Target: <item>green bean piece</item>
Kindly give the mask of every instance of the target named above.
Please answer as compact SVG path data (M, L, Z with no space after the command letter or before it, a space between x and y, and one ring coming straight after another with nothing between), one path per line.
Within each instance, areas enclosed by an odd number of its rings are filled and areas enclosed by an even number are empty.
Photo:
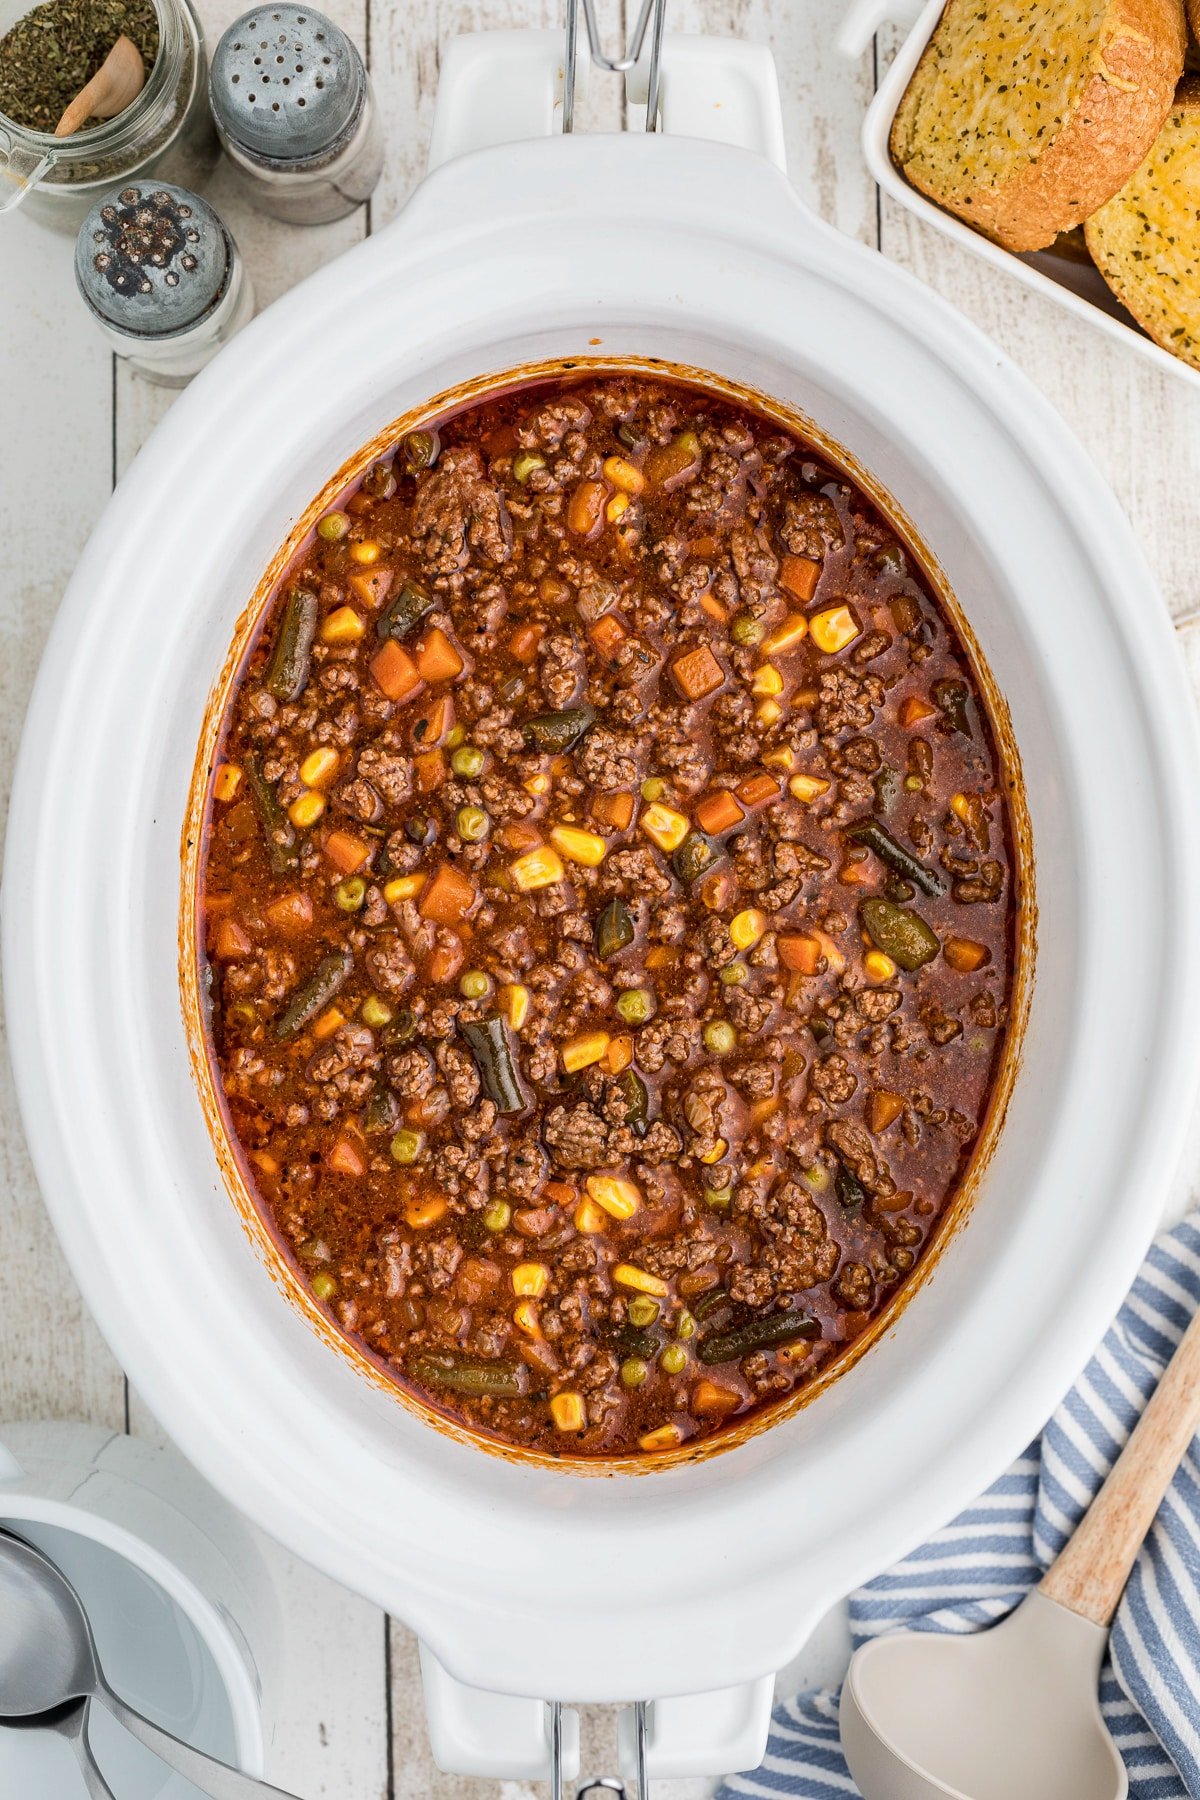
M613 899L603 908L596 921L595 933L596 953L602 959L606 959L632 943L635 936L635 928L632 916L625 902L618 897Z
M353 967L353 957L349 949L342 949L325 957L295 992L274 1028L274 1036L279 1042L295 1035L331 1002L347 980Z
M730 1312L732 1304L725 1290L717 1286L697 1299L691 1310L696 1319L701 1321L713 1317L720 1312Z
M832 1027L827 1017L820 1010L812 1012L808 1020L809 1029L817 1043L824 1043L832 1034Z
M388 461L382 461L374 464L362 481L362 489L374 498L384 500L392 498L396 491L398 483L392 463Z
M290 590L283 619L263 682L267 690L280 703L295 701L305 689L309 676L311 653L318 625L318 598L310 591L296 587Z
M397 1013L384 1030L384 1040L389 1047L397 1047L412 1041L417 1033L418 1022L415 1013L406 1007Z
M843 1210L848 1213L860 1210L865 1205L867 1197L866 1191L856 1175L840 1158L836 1164L834 1185L836 1197Z
M919 629L922 619L921 606L911 594L899 593L893 597L889 603L893 618L898 630L906 635L910 635Z
M407 435L402 441L400 448L405 466L410 473L415 475L432 466L438 454L439 442L436 432L425 430L418 430Z
M615 1349L625 1358L639 1358L649 1362L655 1358L661 1346L661 1339L653 1332L622 1323L614 1329L611 1335L611 1341Z
M398 1100L392 1090L383 1083L379 1083L374 1088L368 1101L364 1117L364 1129L369 1133L381 1135L385 1133L394 1134L399 1126L401 1114Z
M501 1114L515 1114L525 1111L527 1105L506 1023L499 1014L491 1014L477 1021L458 1020L458 1028L466 1042L478 1069L484 1089Z
M870 898L860 904L860 919L872 942L902 968L911 972L933 959L939 952L941 941L919 913L880 898Z
M966 736L972 736L972 731L968 711L968 688L961 682L947 677L934 682L931 692L934 703L955 730Z
M820 1323L805 1311L772 1313L724 1331L715 1331L698 1339L697 1352L700 1361L709 1365L735 1361L757 1350L781 1346L802 1339L813 1339L820 1335Z
M626 1122L638 1137L644 1136L648 1129L649 1094L645 1083L635 1070L630 1068L623 1071L618 1078L616 1086L626 1103Z
M295 831L277 797L274 786L266 780L257 754L249 754L243 760L243 766L252 799L263 830L272 872L279 877L296 869L298 860Z
M891 832L878 819L865 819L849 827L845 834L849 841L866 846L897 875L913 883L929 896L935 897L944 893L946 884L940 874L930 869L893 836Z
M578 744L595 723L596 711L590 704L539 714L525 721L523 728L527 740L532 748L545 754L563 754Z
M675 873L680 880L689 885L709 869L721 854L720 848L702 832L692 831L672 855L672 865Z
M873 784L878 812L889 813L893 808L901 787L901 777L895 769L888 765L883 765L874 777Z
M397 594L383 611L376 623L376 632L380 640L393 639L398 641L408 636L435 604L434 596L418 582L405 581Z
M881 547L872 558L873 565L880 574L902 576L907 573L907 561L903 548L898 544L891 544Z
M485 1362L448 1352L421 1354L414 1359L408 1370L411 1378L423 1386L440 1387L467 1397L521 1398L526 1390L526 1375L522 1364L501 1361Z
M892 876L885 884L884 891L886 898L898 904L905 904L914 898L915 890L912 884L896 876Z

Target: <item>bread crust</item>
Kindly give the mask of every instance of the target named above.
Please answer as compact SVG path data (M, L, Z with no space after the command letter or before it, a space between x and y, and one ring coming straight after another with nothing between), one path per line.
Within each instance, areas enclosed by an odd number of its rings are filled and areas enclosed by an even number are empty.
M904 157L904 139L912 127L913 95L921 64L898 109L891 134L891 154L913 185L1011 251L1029 251L1047 247L1059 233L1076 227L1116 194L1147 156L1170 111L1184 62L1186 35L1182 0L1111 0L1092 73L1074 107L1045 151L999 183L978 186L952 198Z
M1093 260L1111 290L1155 343L1200 370L1200 285L1194 292L1194 323L1182 334L1165 329L1165 320L1172 316L1163 280L1152 267L1147 275L1147 259L1130 260L1108 233L1116 215L1125 212L1124 189L1085 224L1086 243ZM1187 75L1180 84L1162 135L1171 132L1176 113L1194 121L1200 131L1200 76ZM1200 190L1175 235L1186 239L1186 229L1192 233L1194 244L1190 252L1193 264L1200 270L1200 235L1195 216L1200 207ZM1140 194L1140 169L1127 185L1130 191L1129 209L1136 215ZM1139 248L1145 247L1144 237L1139 240ZM1176 309L1176 317L1182 316L1182 309Z

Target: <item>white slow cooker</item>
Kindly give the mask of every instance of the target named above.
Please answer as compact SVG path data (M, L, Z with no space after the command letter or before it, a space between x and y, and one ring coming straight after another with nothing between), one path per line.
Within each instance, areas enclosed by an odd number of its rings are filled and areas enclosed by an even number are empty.
M524 1776L546 1770L545 1700L652 1700L651 1774L745 1767L762 1749L771 1679L832 1600L903 1552L984 1486L1038 1429L1102 1333L1144 1253L1190 1110L1200 1051L1200 967L1190 915L1200 883L1193 800L1200 784L1192 717L1166 614L1123 515L1055 414L993 346L920 285L808 213L768 157L701 136L736 121L768 152L779 143L768 58L667 42L663 122L685 120L693 135L545 136L479 97L532 97L550 125L556 61L541 38L460 44L434 136L439 165L395 223L270 307L180 399L113 495L69 586L40 672L20 754L7 849L3 942L8 1015L23 1115L43 1190L85 1298L141 1394L204 1475L290 1549L406 1621L425 1642L436 1754L449 1766ZM1037 973L1007 1117L970 1214L885 1339L803 1410L727 1453L646 1476L593 1479L489 1456L432 1428L316 1333L231 1202L194 1083L180 1000L181 836L197 743L240 616L301 515L356 449L432 394L550 357L663 358L745 384L807 414L890 492L947 574L1008 705L1021 757L1036 860ZM689 56L708 81L687 96L671 82ZM738 92L717 106L725 64Z

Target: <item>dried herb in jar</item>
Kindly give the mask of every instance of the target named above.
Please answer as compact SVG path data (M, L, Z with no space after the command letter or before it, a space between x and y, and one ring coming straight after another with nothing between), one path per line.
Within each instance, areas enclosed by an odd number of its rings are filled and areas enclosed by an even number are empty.
M26 129L52 133L67 105L101 67L119 36L126 35L138 48L149 72L159 52L158 18L151 0L46 0L21 18L0 40L0 112ZM89 119L85 129L99 122Z

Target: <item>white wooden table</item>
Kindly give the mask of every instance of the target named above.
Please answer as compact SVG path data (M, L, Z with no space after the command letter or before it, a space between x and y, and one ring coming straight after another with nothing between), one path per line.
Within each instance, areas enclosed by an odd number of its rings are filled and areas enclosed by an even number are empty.
M1179 626L1196 684L1200 682L1200 624L1196 550L1200 477L1200 398L946 241L877 195L857 149L860 118L894 45L885 37L855 66L833 53L836 0L670 0L670 27L764 38L774 47L784 99L791 175L804 198L839 227L908 266L976 320L1039 383L1083 440L1134 521ZM15 215L0 221L0 824L27 696L62 588L111 488L170 404L172 395L134 379L105 351L74 290L70 244ZM434 1770L426 1747L413 1638L402 1628L299 1564L286 1563L290 1656L286 1717L279 1721L269 1774L308 1800L530 1800L521 1784L459 1781ZM293 230L258 216L238 200L223 170L209 192L242 246L262 305L398 212L422 173L442 43L462 29L559 22L559 0L321 0L367 52L389 140L386 173L369 206L335 226ZM0 1044L0 1418L80 1417L155 1438L159 1429L130 1388L83 1308L44 1214L18 1122L7 1061ZM785 1677L785 1685L837 1675L845 1650L844 1623L835 1614ZM584 1768L597 1773L615 1766L612 1719L592 1708L584 1722ZM619 92L597 77L582 124L621 128ZM211 46L245 0L200 0ZM1193 1155L1164 1206L1179 1213L1200 1163ZM699 1800L708 1783L659 1784L660 1800ZM620 0L602 7L611 44L624 34ZM21 903L21 871L8 868L8 904Z

